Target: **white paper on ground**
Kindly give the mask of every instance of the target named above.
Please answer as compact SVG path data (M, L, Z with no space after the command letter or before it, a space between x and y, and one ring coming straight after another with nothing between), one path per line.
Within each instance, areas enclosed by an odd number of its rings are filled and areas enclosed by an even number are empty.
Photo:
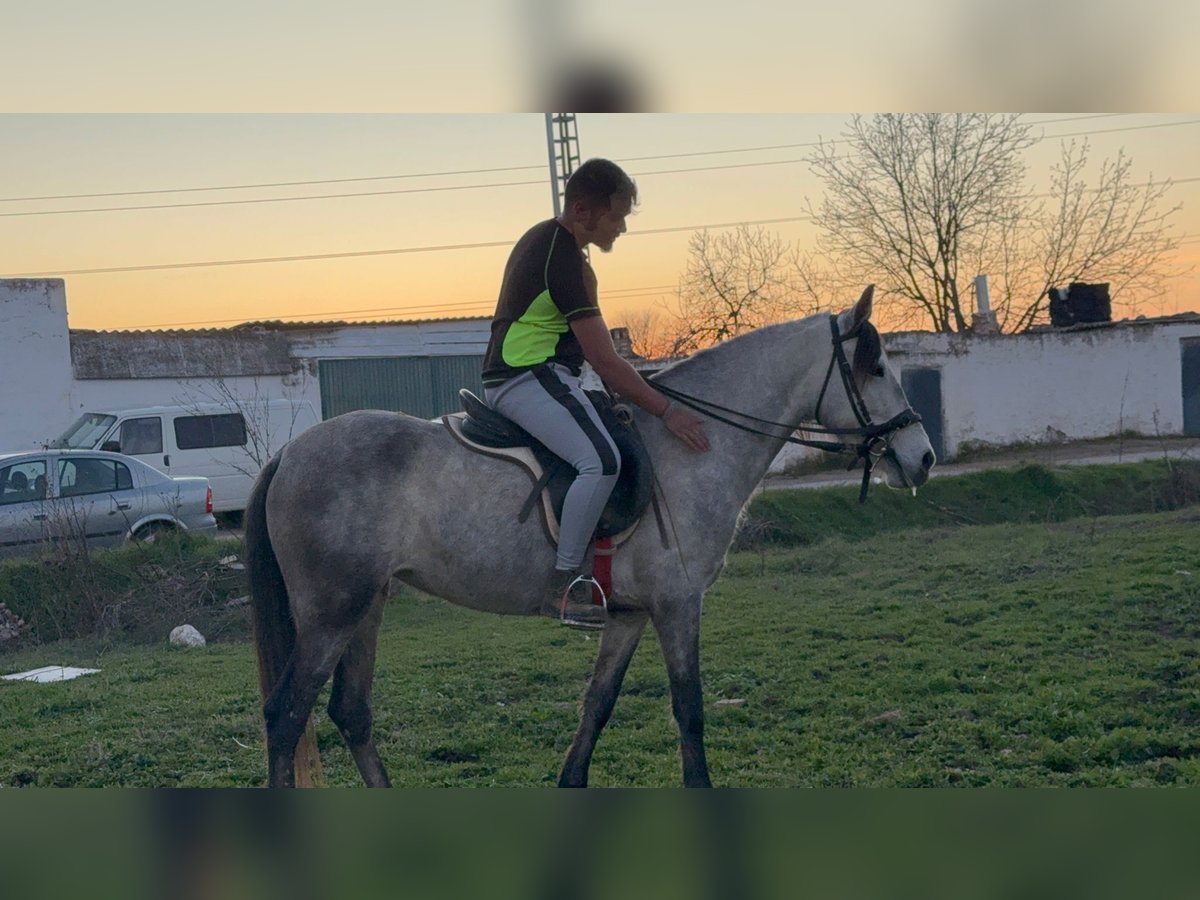
M3 680L12 680L31 681L41 683L56 682L70 680L81 676L99 672L99 669L91 669L51 665L29 671L3 676Z

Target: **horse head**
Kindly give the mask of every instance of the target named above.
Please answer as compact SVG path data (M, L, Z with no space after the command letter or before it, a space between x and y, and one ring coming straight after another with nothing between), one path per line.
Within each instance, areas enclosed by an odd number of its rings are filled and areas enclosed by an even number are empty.
M875 285L869 285L856 304L835 317L836 327L832 336L832 359L816 412L818 421L829 428L853 429L863 436L863 453L869 453L882 469L888 487L917 488L925 483L937 458L918 416L912 411L896 372L890 364L878 332L870 320ZM836 379L829 377L836 367L840 372L841 390Z

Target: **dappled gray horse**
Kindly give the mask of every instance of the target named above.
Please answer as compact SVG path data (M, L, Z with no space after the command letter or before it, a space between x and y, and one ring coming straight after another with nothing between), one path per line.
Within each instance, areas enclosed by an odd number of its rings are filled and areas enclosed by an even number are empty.
M386 411L358 411L321 423L292 440L261 472L246 512L246 547L265 721L270 786L312 783L311 767L319 765L308 717L329 676L334 678L328 709L369 787L390 783L373 741L371 699L377 636L388 583L392 578L462 606L502 614L537 615L552 589L554 553L535 516L518 523L516 514L529 492L529 479L516 466L463 449L441 424ZM853 308L760 329L698 353L658 373L653 383L684 396L702 399L715 417L709 424L711 452L698 455L670 437L659 420L637 411L635 415L653 462L672 546L666 550L653 523L643 523L613 557L610 616L583 703L581 720L558 779L562 786L584 786L597 737L610 716L628 664L648 621L653 623L665 658L680 737L684 785L708 787L699 660L701 599L720 573L742 509L796 423L814 420L831 429L868 435L863 457L878 463L891 487L923 485L935 460L927 436L909 406L870 320L871 287ZM330 487L329 472L338 472L338 488ZM740 418L753 425L748 430L731 424ZM762 428L773 421L792 425Z

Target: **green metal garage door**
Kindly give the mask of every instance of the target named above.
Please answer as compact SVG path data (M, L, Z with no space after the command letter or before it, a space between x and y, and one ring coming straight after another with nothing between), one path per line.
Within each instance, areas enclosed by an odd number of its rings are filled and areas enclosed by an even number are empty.
M461 409L457 391L465 387L482 396L481 375L482 355L465 356L371 358L321 360L318 367L322 415L326 419L357 409L376 409L400 411L422 418L432 418Z

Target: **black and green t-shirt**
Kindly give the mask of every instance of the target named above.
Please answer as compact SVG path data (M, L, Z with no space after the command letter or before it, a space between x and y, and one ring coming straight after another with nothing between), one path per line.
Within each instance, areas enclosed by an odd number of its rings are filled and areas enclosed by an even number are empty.
M532 227L515 245L505 269L491 335L484 361L482 381L485 386L494 386L548 361L559 362L578 375L584 360L582 349L569 326L570 321L600 315L600 309L588 296L583 277L583 255L570 232L553 218Z

